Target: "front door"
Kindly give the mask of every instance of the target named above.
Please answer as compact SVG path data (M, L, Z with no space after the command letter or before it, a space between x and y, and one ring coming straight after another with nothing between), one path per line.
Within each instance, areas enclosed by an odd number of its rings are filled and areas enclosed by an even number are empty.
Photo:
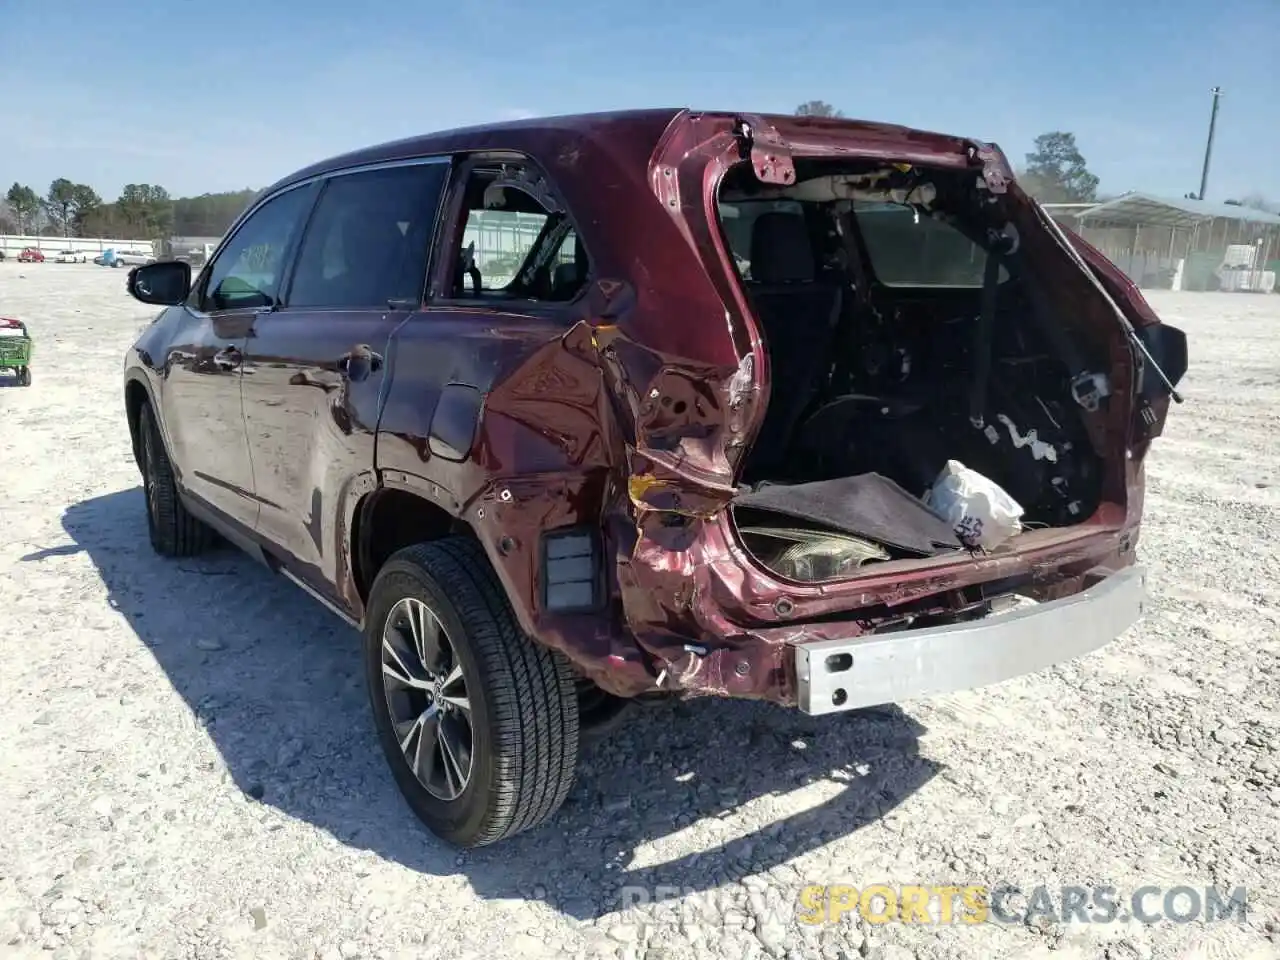
M394 330L422 303L429 250L448 167L445 162L428 161L333 175L323 184L279 309L259 319L247 339L243 396L248 437L260 511L257 530L296 575L341 604L334 590L345 539L345 506L360 478L372 476L380 398L388 369L388 343Z
M236 523L250 530L257 524L258 506L242 408L243 365L247 339L260 317L274 306L282 271L313 193L304 188L286 192L262 205L243 222L197 282L184 308L186 314L185 335L175 338L166 357L163 407L166 431L183 488Z

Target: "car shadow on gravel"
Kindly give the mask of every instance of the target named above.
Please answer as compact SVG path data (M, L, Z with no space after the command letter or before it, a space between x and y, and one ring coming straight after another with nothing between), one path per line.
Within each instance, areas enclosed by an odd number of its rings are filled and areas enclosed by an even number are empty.
M385 767L367 706L358 636L304 593L228 546L193 560L161 560L148 547L142 492L136 488L75 503L64 512L63 528L96 566L117 608L207 731L241 792L319 828L351 848L367 850L427 875L465 874L480 897L540 899L574 919L593 919L616 908L620 887L676 887L687 893L711 890L779 865L879 819L938 773L941 766L917 754L923 727L895 706L819 719L759 703L706 699L633 708L629 721L610 737L585 744L576 785L561 812L546 826L489 848L461 852L430 835L409 812ZM22 558L33 563L68 554L68 547L53 547ZM808 785L803 805L786 795Z

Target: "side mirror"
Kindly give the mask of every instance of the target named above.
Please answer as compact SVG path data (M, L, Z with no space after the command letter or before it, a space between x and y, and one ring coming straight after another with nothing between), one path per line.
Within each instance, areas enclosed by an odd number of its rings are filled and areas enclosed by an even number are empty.
M191 268L189 264L178 261L163 261L132 268L125 287L133 297L143 303L153 305L170 306L182 303L190 292Z

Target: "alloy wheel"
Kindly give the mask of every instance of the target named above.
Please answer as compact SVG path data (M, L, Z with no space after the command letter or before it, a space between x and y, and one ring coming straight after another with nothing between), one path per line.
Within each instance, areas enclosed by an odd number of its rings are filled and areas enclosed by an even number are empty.
M155 446L155 442L149 430L144 430L141 437L144 468L144 490L148 512L153 519L158 519L157 488L157 462Z
M471 777L474 754L474 733L471 704L460 662L444 626L424 602L408 596L398 601L389 612L382 634L381 657L382 683L388 709L399 747L415 777L432 796L444 801L454 801L465 789Z

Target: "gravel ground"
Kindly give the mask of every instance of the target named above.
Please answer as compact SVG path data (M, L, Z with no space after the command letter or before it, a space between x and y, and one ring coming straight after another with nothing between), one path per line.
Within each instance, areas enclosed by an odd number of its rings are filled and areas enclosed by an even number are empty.
M986 690L821 722L761 705L711 701L642 709L620 734L587 748L570 802L552 825L494 848L460 854L417 827L384 768L365 701L356 635L291 585L227 550L187 563L156 559L146 541L140 481L129 453L119 385L122 353L151 312L126 298L122 273L90 266L0 266L0 313L25 318L37 340L33 387L0 389L3 536L0 553L0 956L74 958L619 957L623 958L750 957L1280 957L1280 753L1280 438L1280 296L1152 294L1156 309L1189 332L1194 359L1180 406L1150 459L1142 560L1150 566L1154 602L1146 619L1107 649L1064 667ZM1123 901L1143 885L1248 888L1248 921L1083 924L1076 920L944 925L797 922L796 899L804 884L1043 885L1112 885ZM675 886L685 898L667 910L630 905L629 889Z

